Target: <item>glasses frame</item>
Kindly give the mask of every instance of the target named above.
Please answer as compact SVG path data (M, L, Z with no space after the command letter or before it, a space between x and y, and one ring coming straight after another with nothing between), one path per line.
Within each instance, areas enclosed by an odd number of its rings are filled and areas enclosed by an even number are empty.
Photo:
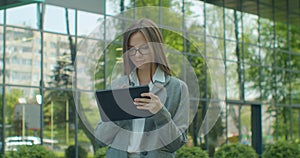
M151 52L149 52L150 49L148 44L143 44L143 45L137 48L138 47L132 47L129 49L127 51L130 57L131 56L135 56L138 51L141 55L147 55Z

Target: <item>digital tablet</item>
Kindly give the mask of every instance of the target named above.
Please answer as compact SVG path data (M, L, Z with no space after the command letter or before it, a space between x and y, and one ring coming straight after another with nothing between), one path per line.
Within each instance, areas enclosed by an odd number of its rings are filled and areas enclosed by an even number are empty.
M111 121L125 120L139 118L144 118L149 117L153 115L150 111L137 109L135 104L133 103L133 99L136 98L142 98L140 94L149 92L149 86L147 85L145 86L140 86L124 88L120 89L104 90L97 91L95 92L96 98L98 105L98 107L102 121L106 122Z

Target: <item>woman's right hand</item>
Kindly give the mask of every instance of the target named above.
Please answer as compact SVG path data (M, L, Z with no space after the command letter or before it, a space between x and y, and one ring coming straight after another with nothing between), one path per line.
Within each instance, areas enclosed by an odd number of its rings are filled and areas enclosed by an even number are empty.
M126 84L122 84L124 85L120 86L120 88L126 88L128 86Z
M114 85L112 89L120 89L128 87L126 84L122 84L124 85Z

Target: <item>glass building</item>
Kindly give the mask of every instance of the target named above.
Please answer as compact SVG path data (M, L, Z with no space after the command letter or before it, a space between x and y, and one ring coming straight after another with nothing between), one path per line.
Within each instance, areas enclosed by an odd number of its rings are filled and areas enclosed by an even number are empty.
M279 1L263 0L209 0L205 1L191 0L157 0L153 1L141 0L75 0L71 2L51 0L20 0L18 1L0 1L0 61L1 77L0 81L1 129L2 153L12 150L4 140L19 139L39 139L34 143L46 145L50 149L63 152L70 145L81 146L91 153L97 148L92 132L99 119L99 115L93 93L97 89L105 89L113 78L119 75L114 73L122 55L122 40L120 35L132 20L144 17L150 18L161 26L166 45L171 47L169 57L174 73L183 79L189 80L189 75L184 73L191 66L199 88L191 103L197 105L197 112L191 119L189 134L191 143L211 152L222 144L238 142L253 146L258 154L262 154L262 145L280 140L300 140L300 2L296 0ZM181 54L185 59L176 57L172 58L174 54ZM187 62L177 63L186 59Z

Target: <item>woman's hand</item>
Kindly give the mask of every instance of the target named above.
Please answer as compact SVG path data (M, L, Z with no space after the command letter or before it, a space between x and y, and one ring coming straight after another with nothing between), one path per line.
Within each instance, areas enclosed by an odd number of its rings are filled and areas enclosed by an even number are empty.
M119 89L120 89L128 87L126 84L122 84L124 85L117 85L112 88Z
M146 110L150 111L151 113L155 114L160 110L162 109L163 105L160 100L158 96L151 93L142 93L141 96L144 97L150 97L148 98L135 98L134 101L135 106L136 104L137 109Z

